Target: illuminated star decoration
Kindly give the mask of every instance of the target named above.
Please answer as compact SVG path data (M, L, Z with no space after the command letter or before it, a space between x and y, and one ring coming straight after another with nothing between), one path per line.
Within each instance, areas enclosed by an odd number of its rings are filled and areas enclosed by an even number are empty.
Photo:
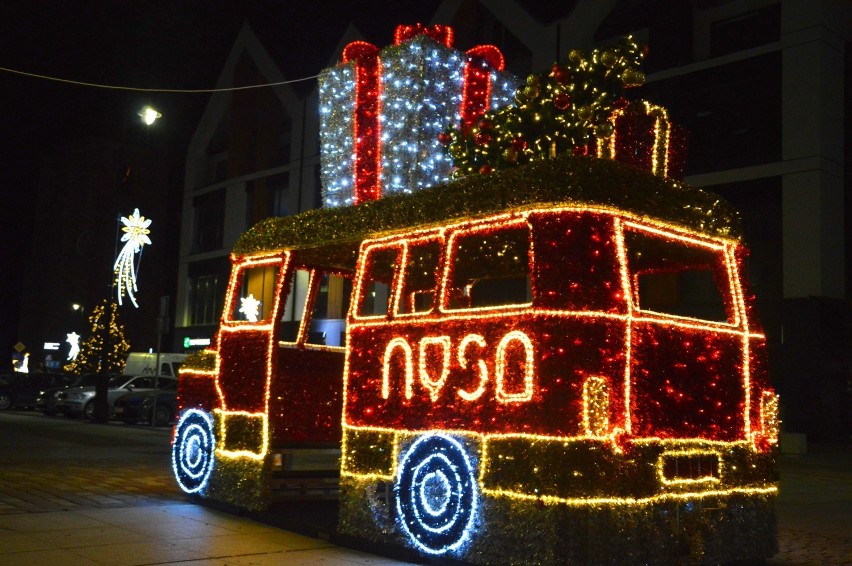
M140 215L138 207L131 216L120 219L124 226L121 230L125 233L121 238L121 242L126 242L117 257L114 266L114 272L118 289L118 304L122 306L122 299L126 293L134 306L138 308L134 293L137 289L137 265L134 265L134 258L137 253L141 254L142 246L153 243L147 235L151 232L148 228L152 221Z
M260 301L253 297L253 294L249 294L248 296L240 299L241 305L239 312L245 315L248 321L257 323L259 314Z
M77 333L72 331L72 333L68 333L66 342L70 344L70 348L67 359L68 361L76 359L80 351L79 342L80 337Z

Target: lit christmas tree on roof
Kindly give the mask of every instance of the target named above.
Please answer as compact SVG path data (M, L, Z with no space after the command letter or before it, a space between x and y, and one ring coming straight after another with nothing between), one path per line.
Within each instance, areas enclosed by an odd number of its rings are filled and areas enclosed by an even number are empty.
M566 63L556 63L545 73L528 75L524 85L515 93L515 104L487 112L471 128L464 125L449 128L440 137L454 161L456 178L476 173L487 173L540 159L552 158L564 154L589 153L596 140L612 135L614 128L611 118L613 112L629 104L622 96L625 89L643 84L645 78L640 66L646 51L630 37L625 37L615 47L593 50L588 56L577 50L571 50Z

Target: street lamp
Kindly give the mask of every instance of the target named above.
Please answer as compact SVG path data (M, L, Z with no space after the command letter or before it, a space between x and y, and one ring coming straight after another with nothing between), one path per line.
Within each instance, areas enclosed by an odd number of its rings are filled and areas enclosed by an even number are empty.
M153 124L156 120L162 117L162 114L152 107L150 106L145 106L140 110L139 115L144 123L149 126Z

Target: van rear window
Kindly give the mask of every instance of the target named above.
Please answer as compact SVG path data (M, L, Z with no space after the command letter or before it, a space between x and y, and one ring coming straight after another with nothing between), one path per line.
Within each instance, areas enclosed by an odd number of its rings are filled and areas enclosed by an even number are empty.
M437 286L441 247L441 242L437 240L412 241L408 245L407 258L398 307L398 314L427 313L433 311L435 290Z
M456 236L453 241L450 276L447 283L448 309L458 309L504 306L530 303L532 298L530 279L530 231L527 224L496 228L490 227Z
M704 246L687 241L664 237L660 234L627 228L624 234L634 304L641 310L718 322L732 322L730 284L723 250Z

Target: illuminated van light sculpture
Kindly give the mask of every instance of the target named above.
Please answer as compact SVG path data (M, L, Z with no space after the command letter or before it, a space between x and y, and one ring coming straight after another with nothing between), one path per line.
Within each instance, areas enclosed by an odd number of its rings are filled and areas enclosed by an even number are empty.
M232 255L233 271L216 346L188 359L181 372L180 395L185 411L202 411L212 421L213 472L195 494L251 508L268 506L274 460L308 445L340 450L341 533L477 563L505 559L553 562L566 532L581 533L585 551L664 560L677 550L681 532L724 533L717 525L750 517L735 541L708 535L694 551L722 558L772 555L775 542L771 508L777 489L773 455L778 436L777 397L766 380L765 344L742 273L743 247L733 211L713 195L593 157L567 157L503 172L490 183L467 179L404 197L361 204L354 211L338 208L264 221L243 236ZM175 461L197 462L179 447L196 446L178 432ZM240 310L249 295L263 305L254 321ZM612 540L654 540L654 547L637 543L626 550ZM391 499L376 500L384 486L394 486ZM536 540L534 555L512 555ZM667 208L667 195L676 195L681 205Z
M474 564L670 563L688 560L713 563L766 558L776 551L773 503L778 490L774 459L779 427L778 399L766 375L766 344L743 273L744 246L736 213L719 197L671 180L683 170L678 136L663 109L640 103L628 109L619 92L641 83L642 49L630 39L586 57L578 52L543 76L531 76L514 97L521 106L494 109L502 56L493 48L477 48L468 60L449 50L453 31L445 26L404 26L386 51L360 41L345 47L344 64L324 73L319 84L325 209L264 220L242 235L231 256L232 268L220 330L212 347L185 360L178 387L182 409L172 454L179 486L200 497L257 510L269 505L276 478L302 450L324 448L336 457L328 476L339 477L339 534ZM429 99L463 122L442 132L448 155L434 152L441 125L413 106ZM521 132L526 118L538 123L546 102L554 131ZM433 97L435 74L452 73L454 86ZM440 184L452 172L458 182Z

